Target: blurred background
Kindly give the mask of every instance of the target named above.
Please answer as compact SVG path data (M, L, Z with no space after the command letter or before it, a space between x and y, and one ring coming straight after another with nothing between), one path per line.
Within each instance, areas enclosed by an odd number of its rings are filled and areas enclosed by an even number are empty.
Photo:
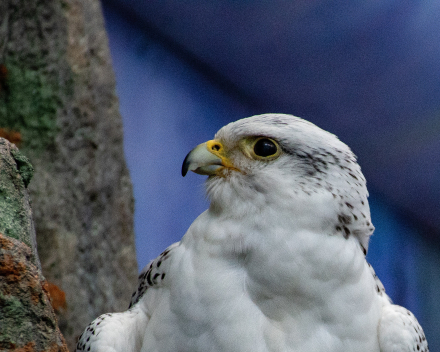
M258 113L277 112L300 116L337 135L355 151L368 183L372 216L376 230L371 242L368 257L395 303L404 305L415 313L425 330L431 351L440 351L440 334L437 326L440 316L439 292L440 286L440 4L437 0L382 1L260 1L102 0L124 125L125 152L134 187L135 203L135 224L137 257L140 269L170 244L179 240L196 217L207 208L203 187L204 177L190 173L184 180L179 173L183 159L194 146L211 138L218 129L229 122Z

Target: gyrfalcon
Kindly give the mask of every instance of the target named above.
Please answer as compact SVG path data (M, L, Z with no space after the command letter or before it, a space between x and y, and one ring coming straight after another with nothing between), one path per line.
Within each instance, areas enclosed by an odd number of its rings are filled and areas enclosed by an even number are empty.
M129 308L126 312L101 315L87 327L78 342L77 351L141 352L343 352L428 352L428 345L423 331L414 315L403 307L392 304L380 281L365 258L370 237L374 230L371 220L365 179L352 151L335 136L300 118L282 114L267 114L250 117L231 123L220 129L213 139L196 147L185 158L182 168L183 177L190 170L206 176L206 192L211 204L192 224L180 242L173 244L143 269Z

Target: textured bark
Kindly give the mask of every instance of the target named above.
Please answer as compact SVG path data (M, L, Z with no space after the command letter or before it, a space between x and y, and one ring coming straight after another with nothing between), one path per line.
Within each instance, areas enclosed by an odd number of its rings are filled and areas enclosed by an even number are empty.
M39 264L35 240L35 232L33 228L32 213L29 202L28 192L26 188L32 175L32 167L24 156L19 152L17 148L4 139L0 137L0 312L0 351L68 351L66 345L58 327L54 311L51 305L47 282L43 278Z
M121 119L118 110L114 79L100 5L98 0L1 0L0 5L0 129L13 138L35 166L35 175L29 186L33 207L39 254L44 275L50 283L47 287L60 303L55 305L60 328L66 339L69 349L73 349L77 338L88 323L101 313L126 309L136 283L137 267L134 248L132 187L123 156Z

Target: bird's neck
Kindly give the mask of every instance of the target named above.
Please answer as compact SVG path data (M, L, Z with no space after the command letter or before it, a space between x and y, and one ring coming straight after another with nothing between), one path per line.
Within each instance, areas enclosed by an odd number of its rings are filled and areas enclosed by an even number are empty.
M339 235L327 233L325 225L313 223L313 219L325 216L325 211L308 219L300 218L307 217L307 208L293 216L288 212L278 209L269 210L270 206L264 212L252 213L223 212L210 209L201 215L193 224L190 232L197 240L192 242L197 246L196 250L197 262L201 265L214 268L216 280L220 277L230 278L221 284L233 290L244 289L243 293L249 295L266 316L275 320L287 321L286 315L295 316L302 313L309 317L317 309L328 315L330 320L336 321L344 308L338 305L336 311L327 311L326 301L337 294L337 288L344 288L343 296L365 305L362 309L367 309L373 300L374 293L372 278L357 239L353 237L345 238ZM357 285L359 278L365 279L365 285Z
M339 209L331 193L323 191L311 194L288 192L277 194L275 199L261 193L247 194L241 197L229 189L222 187L222 193L215 194L216 198L212 201L211 206L193 225L193 233L197 240L203 242L202 248L211 255L229 260L235 258L245 267L249 267L250 273L257 280L258 276L262 280L274 280L274 288L280 279L298 285L309 277L330 277L334 280L346 280L359 274L358 270L364 269L354 265L355 257L358 265L364 265L365 260L357 238L353 236L345 236L337 228ZM290 287L289 290L302 289L299 287Z

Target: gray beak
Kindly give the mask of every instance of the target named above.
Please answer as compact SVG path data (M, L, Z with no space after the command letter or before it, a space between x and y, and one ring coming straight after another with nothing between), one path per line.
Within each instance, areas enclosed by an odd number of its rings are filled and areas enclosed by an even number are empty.
M223 167L222 157L218 155L218 151L222 148L220 142L211 143L215 141L209 141L199 145L189 152L185 158L182 167L182 176L186 175L188 171L192 171L198 174L205 175L212 175L216 173L216 171Z

